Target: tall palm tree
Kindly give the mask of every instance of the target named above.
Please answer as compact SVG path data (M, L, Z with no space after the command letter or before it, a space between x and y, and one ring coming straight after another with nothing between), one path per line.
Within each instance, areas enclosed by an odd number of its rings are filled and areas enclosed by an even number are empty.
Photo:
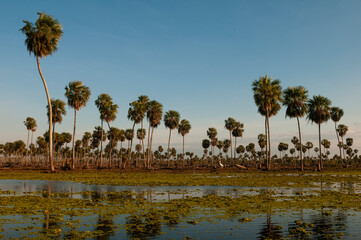
M343 148L344 144L344 139L343 141L345 134L346 136L347 130L348 132L348 127L346 125L342 124L340 124L336 130L338 134L341 138L341 143L343 144L340 144L339 145L340 148L341 146L342 145L343 151L343 159L345 159L345 149Z
M229 132L230 140L229 138L230 142L231 154L231 158L233 158L232 143L232 132L236 127L237 121L233 118L229 117L229 118L225 120L225 127Z
M322 159L321 142L321 124L328 121L330 117L330 109L331 101L327 98L319 95L317 96L313 96L313 98L309 100L308 105L308 114L307 119L314 123L318 124L319 136L319 150L320 154L319 155L318 170L321 170L323 167Z
M270 170L271 166L271 160L270 130L269 118L277 114L281 107L280 104L282 101L282 89L280 85L280 81L276 79L277 80L272 80L272 78L267 75L263 77L261 77L257 80L253 81L252 85L252 89L254 93L254 97L255 103L258 108L258 112L263 116L265 116L265 133L267 141L266 148L266 161L267 169Z
M36 125L36 120L33 118L29 117L28 116L24 122L24 126L25 125L28 131L28 135L26 149L26 156L28 153L29 143L30 131L33 131L34 128L35 130L37 126Z
M289 87L283 91L283 106L286 106L286 117L292 118L296 118L297 120L299 136L300 148L300 159L301 171L305 170L304 169L304 165L302 155L303 151L302 150L302 139L300 123L299 118L303 117L307 112L308 110L307 104L308 98L308 91L302 86L297 86L295 87Z
M163 108L162 104L154 100L153 100L149 102L149 103L146 115L149 123L148 138L148 144L147 142L148 148L148 152L147 165L148 169L150 166L150 162L152 151L152 142L153 138L154 128L157 128L161 122L163 113ZM151 135L150 133L151 130Z
M76 126L76 122L77 116L76 118L77 111L78 111L83 107L85 107L88 100L89 100L91 93L90 89L86 86L80 81L74 81L67 84L69 85L65 87L66 92L64 93L68 100L68 106L72 108L74 108L74 125L73 134L72 165L73 170L75 167L75 138Z
M172 130L177 128L179 124L180 119L180 115L177 111L171 110L167 112L166 111L164 118L164 123L166 128L169 128L169 133L168 148L167 152L168 160L168 167L169 165L170 153L170 148L171 132Z
M114 121L116 119L116 115L118 111L118 105L113 103L113 101L111 97L107 94L105 93L101 93L103 94L100 94L95 102L95 104L97 107L100 113L101 125L102 130L103 128L103 121L106 121L107 124L110 131L110 122ZM100 144L101 147L100 152L100 157L99 168L102 168L102 161L103 141L101 141ZM111 158L109 160L111 163ZM109 143L112 144L112 142ZM109 147L112 148L112 146Z
M182 158L184 162L184 141L185 135L189 133L191 129L191 125L189 121L185 119L183 119L180 123L178 127L178 133L182 135L183 141L182 150L183 148Z
M332 121L334 121L335 125L335 130L338 144L340 154L340 158L342 158L341 148L340 143L339 135L337 131L337 124L340 120L343 117L344 113L342 109L338 107L332 107L330 112Z
M39 59L53 54L56 50L57 52L59 42L63 34L62 27L61 23L57 20L50 16L45 13L38 13L39 17L35 23L35 25L28 21L22 21L26 24L21 30L26 36L25 44L30 55L32 53L36 58L38 70L44 86L47 98L48 103L51 107L51 102L47 84L41 70L40 63ZM49 144L49 159L51 172L55 172L53 160L52 129L52 117L50 117L49 126L49 135L50 139ZM52 110L50 108L50 114L52 114Z
M235 139L234 148L234 157L236 156L236 152L237 138L240 137L242 138L243 136L244 128L244 124L239 122L236 122L235 127L232 131L232 135Z

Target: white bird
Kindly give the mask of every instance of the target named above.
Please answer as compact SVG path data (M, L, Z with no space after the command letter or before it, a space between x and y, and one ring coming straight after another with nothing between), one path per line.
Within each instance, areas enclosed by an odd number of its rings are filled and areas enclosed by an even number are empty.
M224 166L219 159L219 164L222 169Z

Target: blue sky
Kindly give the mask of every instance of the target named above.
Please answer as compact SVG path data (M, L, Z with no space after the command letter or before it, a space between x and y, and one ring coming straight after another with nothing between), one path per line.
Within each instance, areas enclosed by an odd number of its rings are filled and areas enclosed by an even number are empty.
M94 103L97 96L104 92L110 94L119 106L118 119L111 125L123 129L132 127L126 116L129 102L144 94L162 103L165 110L176 110L192 123L192 130L186 138L186 148L199 153L201 149L201 139L206 138L206 131L209 126L218 128L220 140L229 136L224 127L224 120L232 116L245 124L244 138L237 142L244 144L255 142L258 134L263 132L263 119L258 113L252 97L251 82L263 75L268 74L280 80L283 88L295 85L304 85L311 96L320 94L329 98L333 105L344 109L345 115L341 122L349 126L347 137L353 137L355 146L360 149L361 123L360 95L361 57L361 14L361 1L290 1L210 1L89 1L16 1L4 0L0 12L0 80L0 143L20 139L26 140L26 130L23 122L28 115L37 119L39 129L35 135L42 135L47 128L45 91L37 71L34 57L29 55L24 44L25 37L19 30L23 25L22 20L36 21L38 12L45 11L63 23L64 35L55 54L40 61L49 89L51 97L65 100L64 87L70 81L80 80L92 90L92 96L86 107L78 113L77 139L100 123L99 115ZM275 149L279 141L288 141L297 133L296 120L283 117L286 110L282 109L271 121L272 144ZM301 120L305 141L317 142L317 127L305 120ZM323 136L329 139L335 154L336 138L332 121L322 126ZM68 113L61 125L57 126L57 131L72 132L73 110L68 108ZM168 133L163 125L155 132L156 144L166 145ZM173 133L172 142L180 148L181 137Z

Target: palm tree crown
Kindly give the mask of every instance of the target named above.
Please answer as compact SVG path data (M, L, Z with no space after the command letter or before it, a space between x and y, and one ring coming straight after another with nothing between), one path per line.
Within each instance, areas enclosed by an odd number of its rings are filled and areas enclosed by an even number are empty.
M189 133L191 129L191 125L189 121L185 119L183 119L180 123L178 127L178 133L182 135L183 136L184 136Z
M330 113L332 121L336 122L336 123L340 121L340 120L343 116L344 115L344 111L341 108L337 107L333 107L330 109Z
M74 81L69 83L69 85L65 87L66 92L65 95L67 97L68 101L68 105L73 108L77 111L86 106L86 104L90 97L91 93L89 87L82 85L84 84L80 81Z
M38 13L39 17L35 24L24 20L25 26L21 30L27 37L25 41L26 46L29 54L33 53L34 56L42 58L46 56L51 55L56 51L57 51L59 42L63 34L62 27L61 23L57 20L50 16L45 13Z
M308 109L306 104L308 100L308 91L302 86L298 86L296 87L290 87L284 90L283 93L283 106L287 106L286 113L286 117L294 118L297 117L302 117L306 114Z
M308 107L308 112L307 119L315 123L320 124L329 120L330 118L330 109L331 101L327 98L319 95L317 96L313 96L313 98L309 100Z
M57 123L61 123L62 121L62 117L64 114L65 116L67 112L65 107L66 105L67 104L63 101L59 99L51 99L52 116L52 120L53 124ZM49 105L47 105L47 114L49 120Z
M172 130L178 127L180 119L180 115L177 111L171 110L167 112L166 112L164 117L164 121L166 128L170 128L168 129Z
M254 93L254 98L255 102L258 107L258 111L261 115L265 116L268 110L269 117L276 115L278 111L281 107L279 102L282 102L282 89L280 85L280 81L277 79L272 81L272 78L267 75L264 77L260 77L259 80L255 80L252 84L252 89Z
M100 94L95 102L96 105L99 110L100 114L100 118L108 123L108 124L116 119L116 115L118 111L119 110L117 110L119 106L116 104L114 104L112 99L108 94L104 93Z

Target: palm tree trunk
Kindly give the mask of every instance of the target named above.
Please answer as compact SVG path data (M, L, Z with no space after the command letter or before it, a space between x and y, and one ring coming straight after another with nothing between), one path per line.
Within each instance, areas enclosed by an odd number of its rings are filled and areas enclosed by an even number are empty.
M169 167L170 155L170 147L171 133L171 128L169 134L168 147L167 156L168 154L167 158L168 156L167 163L168 167Z
M232 132L230 129L229 133L230 131L230 140L231 154L231 159L233 159L233 154L232 143L232 139L231 132Z
M31 140L31 144L30 145L34 144L33 143L33 135L34 131L32 131ZM31 156L32 154L32 149L30 152Z
M153 139L154 127L152 127L152 130L150 142L150 148L149 151L150 159L153 163L153 158L152 147ZM150 166L150 162L148 162L149 168Z
M76 168L75 167L75 140L76 124L76 114L77 112L75 108L74 111L74 122L73 135L73 139L72 148L73 146L72 153L72 169Z
M337 128L337 122L335 122L335 130L337 138L338 146L339 146L340 158L342 158L341 148L342 147L338 145L340 145L339 133L338 135Z
M343 136L341 137L342 141L342 149L343 155L343 159L346 164L347 167L347 163L345 159L345 149L343 148L344 144Z
M184 166L184 140L185 138L183 134L183 152L182 156L183 160L183 168ZM212 150L212 154L213 156L213 152Z
M120 158L119 162L120 161L118 166L119 166L120 169L123 160L122 156L123 152L122 148L123 149L122 147L123 141L121 141L120 150Z
M265 163L268 169L268 139L267 124L267 117L265 117L265 129L266 145L265 159Z
M271 142L270 135L270 126L269 117L268 108L267 111L267 121L268 137L268 149L269 147L268 152L268 164L267 169L270 170L271 168L271 147L270 140Z
M57 159L57 155L55 149L56 148L55 143L55 122L53 122L53 153L54 163L56 166Z
M28 155L29 143L30 129L28 131L27 143L26 152L26 158Z
M150 132L151 124L149 120L148 134L147 139L147 149L148 147L147 152L147 162L145 163L147 168L151 167L149 166L150 160Z
M300 124L299 117L297 117L298 127L299 132L300 148L300 157L301 171L305 170L304 169L303 158L302 153L303 155L303 150L302 152L303 148L302 141L301 133Z
M234 160L236 157L236 149L237 141L237 137L234 137L235 141L234 148ZM233 166L235 163L235 161L233 161Z
M100 159L99 166L97 167L102 168L102 160L103 144L103 120L101 120L101 133L100 148Z
M133 138L131 140L130 147L128 155L128 160L130 160L132 149L132 145L134 136L134 132L135 124L137 123L134 122L132 129L133 134Z
M52 110L51 101L49 93L46 82L43 76L41 69L39 60L39 56L36 57L38 69L40 75L43 82L44 87L46 92L49 109L49 158L50 168L51 172L55 172L55 168L54 167L52 149L53 149L52 140Z
M318 165L318 169L320 172L321 168L322 156L321 141L321 125L319 122L318 126L319 130L319 152L320 152Z
M143 136L142 140L141 138L142 145L143 157L143 161L145 161L145 153L144 144L144 140L145 136ZM141 130L143 134L143 121L142 119L141 126ZM149 135L149 132L148 133Z
M109 157L108 167L111 168L112 166L112 139L110 139L109 144L110 144ZM107 123L109 130L110 133L110 127L111 129L109 122L107 122Z

